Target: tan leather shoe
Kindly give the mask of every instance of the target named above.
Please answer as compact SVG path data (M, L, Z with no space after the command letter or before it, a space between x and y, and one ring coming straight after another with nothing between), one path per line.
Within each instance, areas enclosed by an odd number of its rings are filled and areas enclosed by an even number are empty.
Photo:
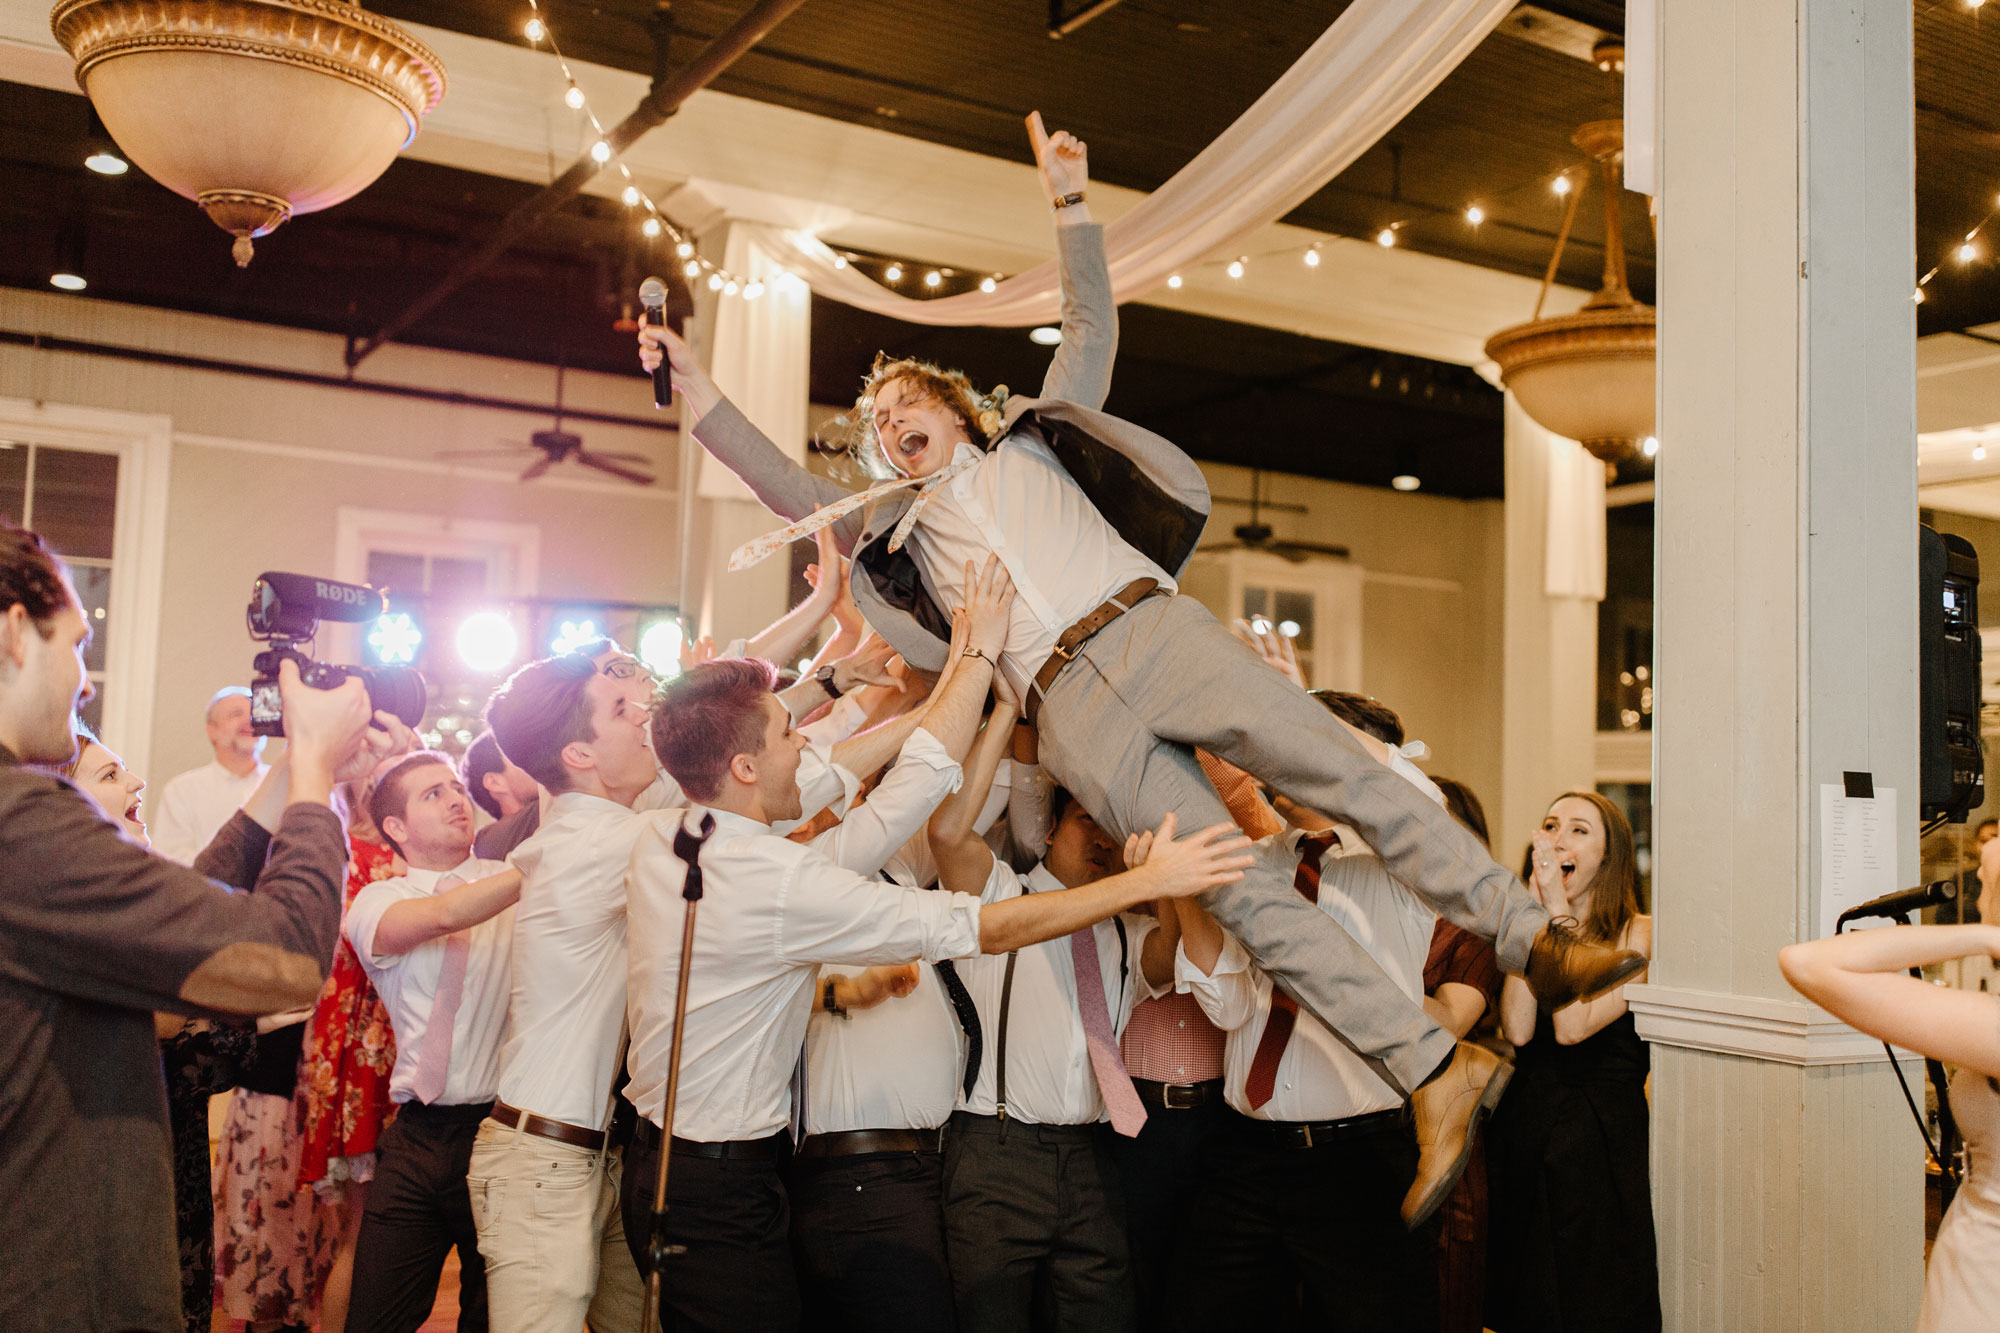
M1591 999L1627 981L1647 967L1648 960L1644 954L1588 942L1581 938L1574 918L1554 918L1533 943L1523 978L1544 1007L1552 1011L1575 1001Z
M1514 1070L1511 1063L1482 1046L1461 1040L1447 1070L1418 1089L1410 1098L1420 1155L1416 1176L1402 1204L1402 1215L1408 1229L1415 1230L1443 1204L1465 1171L1478 1127L1496 1106Z

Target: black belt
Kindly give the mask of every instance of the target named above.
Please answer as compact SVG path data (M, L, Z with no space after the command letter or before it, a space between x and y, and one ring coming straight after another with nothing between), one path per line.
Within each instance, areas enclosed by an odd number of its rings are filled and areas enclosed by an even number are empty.
M950 1123L954 1132L994 1134L1004 1139L1007 1132L1026 1134L1043 1142L1082 1142L1094 1140L1108 1126L1101 1122L1077 1125L1063 1124L1045 1124L981 1115L965 1111L956 1111Z
M927 1129L872 1129L808 1135L799 1146L796 1156L800 1158L820 1158L906 1152L942 1152L942 1128Z
M490 1117L508 1128L518 1128L524 1133L553 1140L595 1152L604 1146L606 1136L604 1132L546 1118L496 1101Z
M1174 1084L1133 1077L1132 1082L1142 1102L1149 1108L1155 1110L1194 1109L1220 1102L1223 1094L1223 1080L1219 1078L1188 1084Z
M711 1142L687 1140L676 1136L672 1141L672 1152L676 1155L719 1160L773 1161L783 1156L789 1140L784 1132L760 1139ZM647 1150L657 1150L661 1137L660 1128L642 1117L635 1127L635 1142Z
M489 1101L458 1104L426 1104L413 1099L398 1105L397 1119L407 1118L413 1123L429 1121L444 1124L477 1124L489 1116L493 1103Z
M1408 1106L1399 1108L1327 1121L1311 1122L1264 1121L1240 1116L1240 1127L1265 1146L1290 1150L1308 1149L1348 1138L1393 1131L1412 1123Z

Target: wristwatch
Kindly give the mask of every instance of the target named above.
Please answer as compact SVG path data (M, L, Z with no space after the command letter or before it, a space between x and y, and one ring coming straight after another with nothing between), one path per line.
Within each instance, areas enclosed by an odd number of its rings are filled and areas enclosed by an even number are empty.
M850 1016L848 1011L836 1002L836 978L829 976L823 980L822 1008L829 1014L844 1019Z
M835 667L831 664L827 664L812 673L812 679L823 687L831 699L837 700L842 697L843 692L835 682Z

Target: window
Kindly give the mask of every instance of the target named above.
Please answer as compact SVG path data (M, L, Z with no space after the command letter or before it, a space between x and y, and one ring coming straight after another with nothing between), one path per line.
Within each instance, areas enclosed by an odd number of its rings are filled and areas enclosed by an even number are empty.
M1598 695L1597 728L1600 732L1651 731L1654 711L1653 651L1654 509L1651 502L1609 507L1606 514L1607 564L1606 597L1599 607Z
M113 453L63 448L26 441L0 440L0 515L39 532L70 567L83 613L94 631L85 664L96 692L83 710L84 720L101 733L110 686L107 664L114 625L111 596L120 457Z

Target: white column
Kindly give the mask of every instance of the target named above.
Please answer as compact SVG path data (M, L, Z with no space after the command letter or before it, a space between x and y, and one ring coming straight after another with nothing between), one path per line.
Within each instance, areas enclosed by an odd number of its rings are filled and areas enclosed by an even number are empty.
M1779 947L1817 932L1820 858L1819 787L1857 769L1896 791L1905 820L1896 864L1902 883L1916 882L1916 641L1912 34L1908 0L1663 0L1659 7L1660 330L1656 766L1656 953L1649 986L1632 988L1641 1033L1653 1041L1653 1186L1667 1327L1672 1330L1892 1330L1912 1327L1923 1277L1921 1145L1879 1046L1848 1032L1790 992L1776 969Z
M810 326L810 292L804 283L785 274L775 248L763 239L764 224L731 219L702 229L705 250L721 253L723 266L740 280L764 284L760 295L725 294L697 284L696 305L699 321L694 344L719 388L782 449L802 462L808 434ZM696 474L687 617L719 644L754 633L783 614L788 604L790 562L783 551L750 570L729 573L729 554L744 542L781 524L725 466L701 452Z
M1565 790L1594 790L1596 707L1597 611L1604 587L1603 468L1578 445L1537 425L1508 393L1504 421L1505 470L1502 707L1502 782L1493 843L1504 862L1524 849L1551 801Z

